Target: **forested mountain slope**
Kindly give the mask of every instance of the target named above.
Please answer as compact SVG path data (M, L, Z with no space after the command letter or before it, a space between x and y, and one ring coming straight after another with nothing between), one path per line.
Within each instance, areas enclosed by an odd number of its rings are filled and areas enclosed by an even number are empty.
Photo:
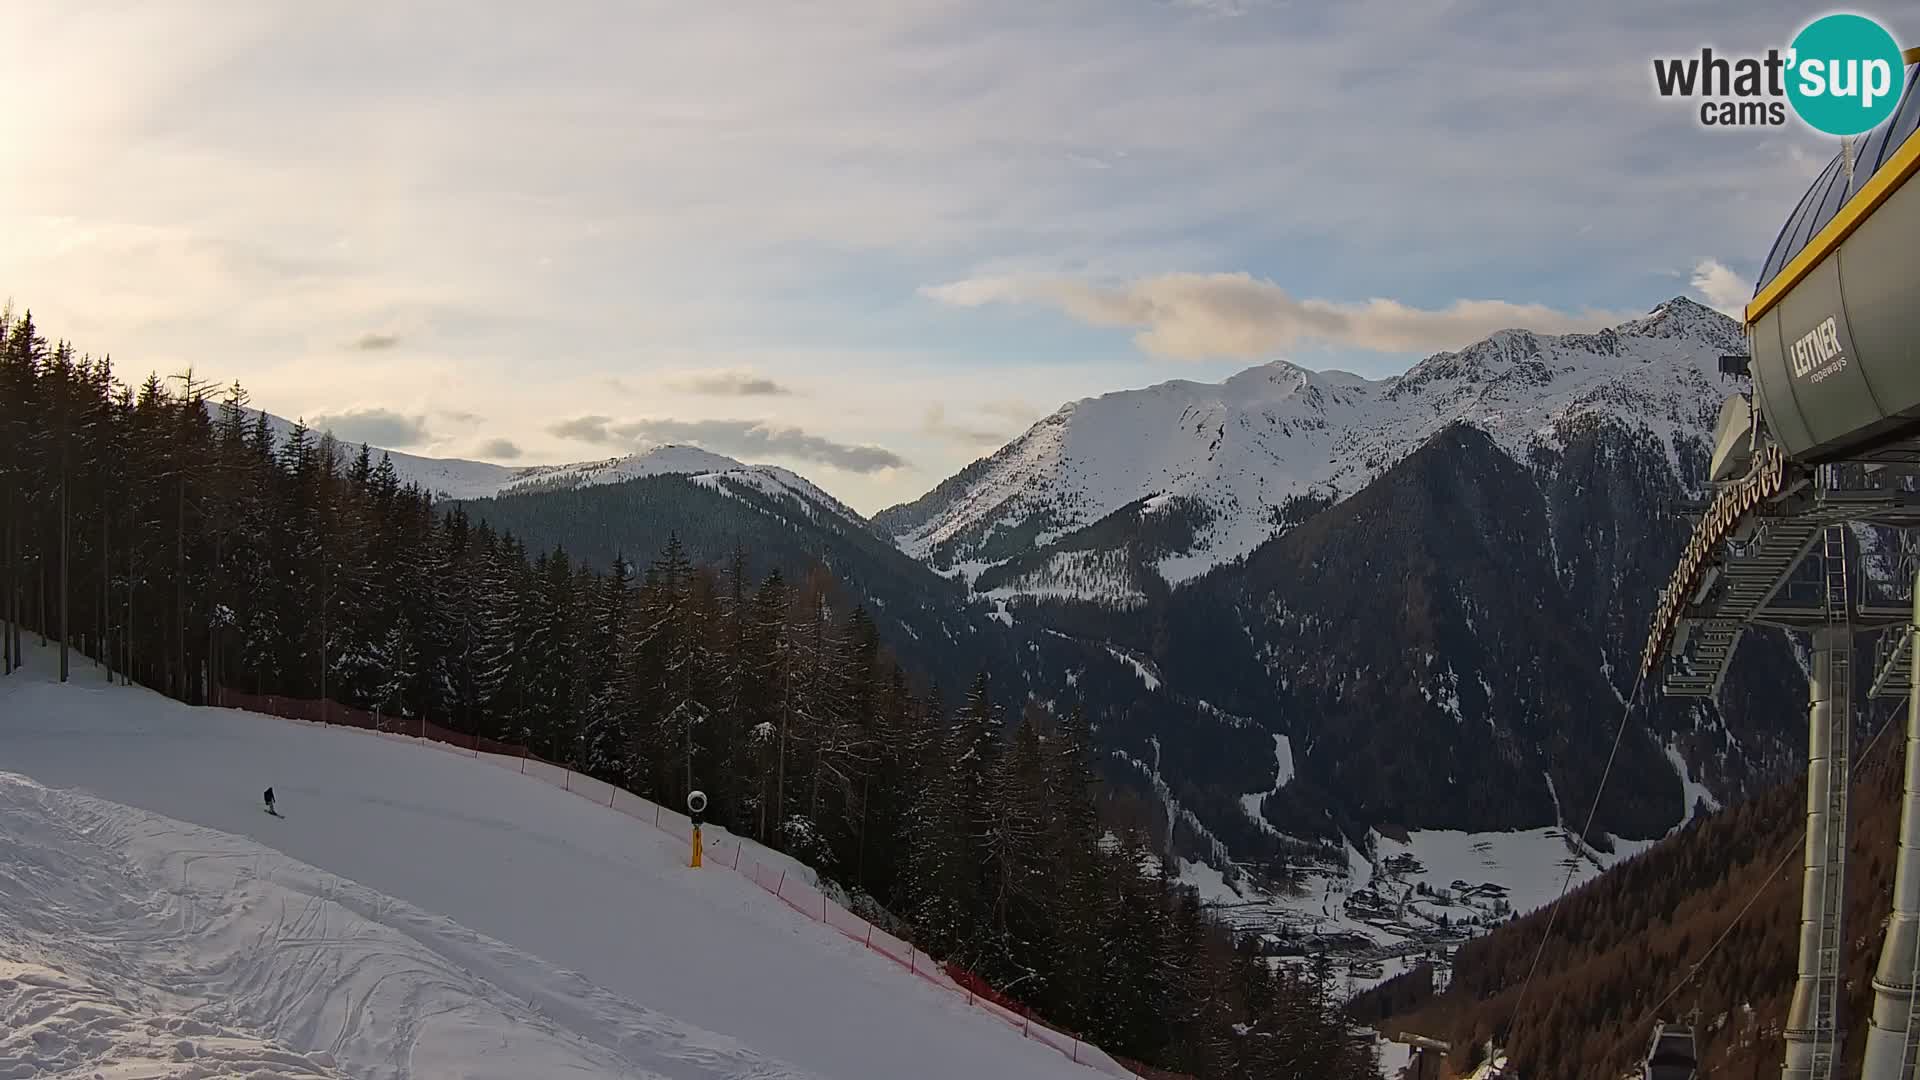
M1170 686L1208 686L1215 702L1231 712L1274 717L1293 745L1296 780L1268 803L1267 818L1284 831L1311 830L1330 806L1356 823L1479 830L1567 821L1589 806L1630 682L1631 666L1652 600L1689 525L1662 505L1677 485L1664 454L1611 423L1568 435L1564 451L1523 465L1472 425L1446 428L1360 493L1316 514L1249 557L1169 596L1156 655ZM1776 636L1753 635L1719 708L1663 700L1627 743L1596 822L1600 831L1635 837L1657 836L1694 811L1699 780L1731 798L1753 779L1776 776L1791 763L1797 667Z
M803 581L814 568L825 568L846 602L862 604L890 642L921 669L956 687L982 666L984 648L971 639L1004 627L991 621L986 605L970 605L961 585L933 573L870 531L859 517L807 499L790 489L759 486L737 469L694 474L669 472L600 484L537 488L478 500L437 504L442 512L458 511L499 531L510 532L535 551L565 550L576 561L603 571L621 560L637 565L676 540L695 564L729 566L738 555L745 575L756 580L777 569L788 581Z
M1548 920L1545 912L1522 918L1460 948L1447 993L1428 998L1414 985L1388 986L1354 1006L1360 1018L1468 1046L1499 1035L1528 1080L1615 1077L1643 1054L1655 1006L1671 992L1658 1018L1676 1019L1698 1010L1704 1076L1776 1076L1783 1051L1781 1034L1795 979L1806 791L1803 780L1776 787L1726 811L1709 816L1566 897L1522 1012L1516 1015L1522 986ZM1858 1072L1871 1002L1871 981L1890 904L1899 815L1903 708L1875 702L1871 720L1888 728L1856 769L1848 853L1845 1075Z

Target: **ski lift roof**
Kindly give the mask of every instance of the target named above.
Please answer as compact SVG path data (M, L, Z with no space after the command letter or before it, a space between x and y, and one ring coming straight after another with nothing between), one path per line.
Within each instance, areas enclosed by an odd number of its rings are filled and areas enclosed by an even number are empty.
M1754 399L1770 433L1787 457L1801 466L1878 455L1912 456L1920 441L1920 367L1911 362L1920 331L1920 183L1908 183L1920 170L1920 70L1911 69L1901 102L1886 122L1853 145L1850 177L1845 152L1829 164L1789 218L1768 259L1759 290L1746 310Z
M1909 64L1902 101L1890 119L1857 141L1854 148L1854 166L1851 178L1847 177L1845 149L1836 154L1803 196L1775 240L1756 285L1755 304L1768 294L1768 288L1883 168L1889 167L1920 124L1920 63L1915 63L1917 49L1906 54ZM1749 310L1748 322L1755 320L1761 312Z

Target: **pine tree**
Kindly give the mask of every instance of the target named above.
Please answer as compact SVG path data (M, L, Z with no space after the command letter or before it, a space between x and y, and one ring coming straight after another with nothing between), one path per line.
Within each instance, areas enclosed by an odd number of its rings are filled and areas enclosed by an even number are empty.
M634 772L628 756L633 744L626 651L629 646L630 568L623 559L617 559L593 598L583 653L586 702L581 728L568 760L597 774L625 779Z
M992 700L987 673L978 673L964 700L956 722L960 751L956 771L971 874L969 886L961 898L961 924L965 933L960 962L972 968L984 965L1001 950L995 936L993 912L998 891L994 884L1001 871L996 796L1000 793L997 778L1003 746L1004 717L1001 707Z
M999 985L1014 986L1030 983L1029 994L1044 994L1048 988L1041 963L1048 949L1047 920L1043 905L1047 873L1043 836L1048 814L1047 775L1037 730L1030 716L1016 728L1013 739L991 775L986 798L986 830L982 838L982 862L986 877L988 922L976 970Z
M948 721L935 698L924 711L925 727L914 741L919 755L912 768L914 794L905 822L907 864L902 889L910 918L922 937L921 946L939 955L951 955L972 942L975 924L973 917L980 881L968 814L970 800L958 762L961 743L957 729Z
M512 537L497 537L485 528L479 533L478 578L474 588L474 635L472 659L474 734L491 739L501 739L523 688L514 677L523 622L521 610L527 595L519 576L524 557Z

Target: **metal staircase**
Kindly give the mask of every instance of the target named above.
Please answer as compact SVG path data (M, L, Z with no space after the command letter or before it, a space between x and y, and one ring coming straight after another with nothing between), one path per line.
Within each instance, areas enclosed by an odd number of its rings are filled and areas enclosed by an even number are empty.
M1831 1080L1842 1048L1839 1019L1844 963L1843 917L1852 712L1852 610L1847 552L1847 525L1830 525L1823 531L1826 632L1820 642L1826 651L1827 689L1829 693L1826 820L1821 855L1825 870L1820 888L1812 1072L1812 1080Z
M1913 686L1913 661L1915 638L1913 626L1906 626L1894 631L1883 637L1879 645L1875 678L1870 691L1871 698L1907 698Z
M1740 639L1761 608L1778 592L1782 583L1820 537L1821 524L1804 518L1766 518L1733 557L1727 558L1708 588L1715 593L1710 615L1692 620L1685 649L1689 663L1686 669L1669 672L1665 680L1665 692L1674 696L1716 697Z
M1675 600L1680 609L1661 679L1667 696L1717 697L1736 648L1747 629L1755 623L1811 632L1827 625L1827 613L1820 597L1787 587L1797 565L1818 548L1833 526L1856 521L1903 529L1920 529L1920 495L1897 489L1839 489L1821 485L1792 487L1776 501L1762 500L1727 529L1725 539L1701 557L1704 568L1690 595ZM1906 605L1890 608L1867 605L1864 597L1850 595L1852 628L1905 626L1911 615ZM1906 678L1911 665L1904 665L1900 677Z

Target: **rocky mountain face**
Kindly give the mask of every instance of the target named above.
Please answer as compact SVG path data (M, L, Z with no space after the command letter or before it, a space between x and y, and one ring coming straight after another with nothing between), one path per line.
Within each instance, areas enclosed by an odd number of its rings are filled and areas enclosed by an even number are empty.
M1688 527L1663 507L1679 487L1662 453L1614 425L1601 423L1524 463L1506 454L1480 429L1460 422L1443 430L1357 495L1317 514L1247 558L1170 594L1155 657L1169 687L1206 685L1219 707L1267 722L1290 739L1297 778L1262 805L1266 821L1291 836L1324 833L1329 809L1347 830L1370 826L1486 830L1581 822L1607 761L1650 606ZM1595 823L1598 832L1649 838L1790 764L1798 668L1777 639L1756 636L1720 710L1665 700L1638 714L1622 744Z

